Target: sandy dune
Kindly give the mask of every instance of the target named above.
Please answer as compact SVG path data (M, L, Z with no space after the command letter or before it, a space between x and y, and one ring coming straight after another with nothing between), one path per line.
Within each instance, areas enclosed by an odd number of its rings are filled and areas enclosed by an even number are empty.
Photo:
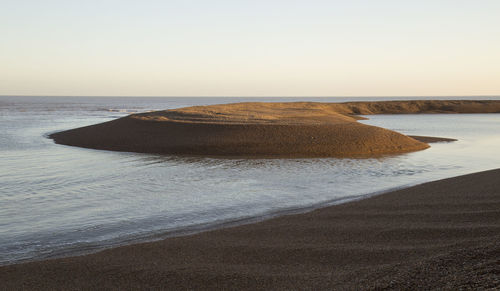
M500 101L391 101L385 102L316 103L312 102L271 103L242 103L191 107L178 109L135 114L109 122L52 134L55 143L98 149L152 153L223 156L294 157L357 157L401 153L425 149L428 141L436 141L432 139L416 139L385 129L358 123L359 114L454 113L485 113L500 112Z

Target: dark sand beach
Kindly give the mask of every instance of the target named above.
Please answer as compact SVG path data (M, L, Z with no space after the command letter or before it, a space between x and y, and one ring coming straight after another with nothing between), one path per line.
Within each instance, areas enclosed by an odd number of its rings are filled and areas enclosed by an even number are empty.
M278 103L241 103L191 107L130 115L113 121L56 133L49 136L57 143L67 145L98 149L122 151L185 155L220 156L295 157L361 157L409 152L426 149L430 146L423 140L418 140L390 130L358 123L361 114L454 113L487 113L500 112L500 101L445 101L433 100L431 101L399 101L331 103L300 102Z
M500 290L500 0L466 1L65 1L1 1L0 92L0 290L467 290Z
M423 184L358 201L319 209L308 213L284 216L257 223L210 231L193 235L115 248L88 255L12 265L0 267L0 280L3 289L49 290L148 289L182 290L186 289L315 290L420 289L500 289L500 169L498 169Z

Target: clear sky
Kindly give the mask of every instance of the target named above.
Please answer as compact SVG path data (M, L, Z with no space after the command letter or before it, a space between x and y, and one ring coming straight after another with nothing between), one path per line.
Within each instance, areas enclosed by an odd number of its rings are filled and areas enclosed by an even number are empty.
M406 96L429 95L500 95L500 0L352 0L347 1L291 0L181 0L175 1L73 0L0 0L0 95L98 95L155 96Z

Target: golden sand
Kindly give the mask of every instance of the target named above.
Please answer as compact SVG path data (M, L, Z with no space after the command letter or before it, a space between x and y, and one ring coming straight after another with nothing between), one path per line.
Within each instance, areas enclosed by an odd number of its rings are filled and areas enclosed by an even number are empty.
M429 147L422 138L418 140L390 130L359 123L357 114L447 113L463 113L500 112L500 102L496 101L391 101L387 102L320 103L308 102L270 103L241 103L205 106L197 106L178 109L136 114L104 123L57 133L51 135L55 142L61 144L107 150L186 155L256 157L359 157L401 153L425 149Z

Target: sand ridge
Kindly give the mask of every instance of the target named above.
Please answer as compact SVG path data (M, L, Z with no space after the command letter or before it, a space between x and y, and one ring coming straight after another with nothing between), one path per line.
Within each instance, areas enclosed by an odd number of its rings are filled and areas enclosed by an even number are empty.
M132 115L131 117L143 120L166 121L197 123L226 124L245 124L249 125L258 124L274 124L297 125L320 124L344 124L356 121L360 117L354 116L350 116L340 113L336 110L336 106L328 103L304 102L270 103L258 102L247 102L243 103L235 103L227 104L189 107L177 109L144 113Z
M131 115L135 118L145 120L191 122L214 123L257 124L311 124L346 123L365 118L356 115L388 114L443 113L500 113L500 101L494 100L473 101L469 100L446 101L432 100L416 100L412 101L355 102L335 103L305 102L294 102L278 103L268 102L249 102L201 106L196 106Z
M56 143L97 149L166 154L239 157L367 157L379 155L403 153L425 149L430 146L422 139L418 140L390 130L358 123L357 120L362 119L358 114L446 113L459 113L500 112L500 101L387 101L383 102L365 102L331 103L304 102L268 103L260 102L240 103L191 107L135 114L105 123L61 132L50 135Z

